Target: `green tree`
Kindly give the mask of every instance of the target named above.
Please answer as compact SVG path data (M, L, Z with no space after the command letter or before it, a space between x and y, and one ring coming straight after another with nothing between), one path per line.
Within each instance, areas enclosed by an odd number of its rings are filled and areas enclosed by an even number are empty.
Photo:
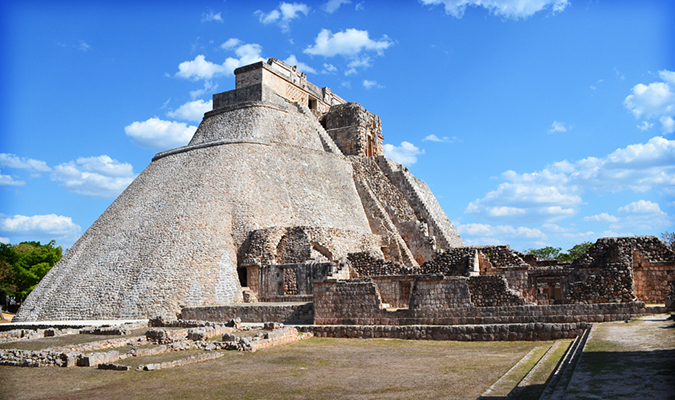
M14 245L0 243L0 289L20 302L28 296L38 283L62 257L62 250L61 246L56 246L54 239L47 244L43 245L39 242L32 241L19 243Z
M537 249L528 249L527 254L536 256L540 259L545 260L550 260L555 259L559 256L562 249L559 247L557 248L550 246Z
M572 261L581 256L594 244L591 242L584 242L574 246L566 252L562 252L562 248L549 246L537 249L529 249L526 254L534 255L543 260L552 260L554 259L560 262Z

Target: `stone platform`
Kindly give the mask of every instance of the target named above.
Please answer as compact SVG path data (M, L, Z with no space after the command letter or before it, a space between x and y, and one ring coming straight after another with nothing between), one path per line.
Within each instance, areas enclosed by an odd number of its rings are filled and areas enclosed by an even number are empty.
M138 319L120 320L114 319L116 320L65 320L45 321L23 322L16 322L0 324L0 331L7 331L21 329L31 330L53 328L64 329L69 328L76 329L85 327L108 326L117 326L125 324L148 324L148 319Z
M240 318L242 322L250 323L261 322L278 322L286 324L313 324L314 318L314 306L313 302L262 302L258 303L234 303L230 304L190 307L183 308L181 318L186 320L219 321L226 321L235 318Z

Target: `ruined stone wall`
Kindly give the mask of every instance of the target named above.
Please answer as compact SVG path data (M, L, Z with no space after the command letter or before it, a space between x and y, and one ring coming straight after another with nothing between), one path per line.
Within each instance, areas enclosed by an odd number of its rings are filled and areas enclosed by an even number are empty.
M372 277L379 291L383 304L396 308L408 308L410 303L411 293L415 278L411 276L382 276L378 277Z
M587 322L573 322L571 323L545 323L468 325L439 326L427 325L400 326L384 325L312 325L299 327L299 331L312 333L317 337L346 338L392 338L408 340L435 340L476 341L531 340L535 341L574 338L582 334L586 329L590 329L591 324Z
M304 303L296 303L274 304L267 303L257 304L233 304L209 306L204 306L186 307L181 312L181 318L186 319L204 321L222 322L231 320L236 318L240 318L242 322L277 322L289 324L302 324L313 323L314 317L314 305L310 302Z
M409 308L390 311L382 308L382 301L375 281L368 279L316 283L314 291L314 304L315 308L314 323L320 325L445 325L480 324L543 323L602 322L625 320L646 313L644 303L634 302L628 303L578 304L552 305L541 306L531 305L520 305L477 307L467 304L470 295L466 281L470 278L454 277L444 281L449 287L460 289L462 280L467 288L464 296L458 295L458 300L467 299L463 306L441 306L445 291L442 285L436 285L435 292L428 290L425 300L411 300ZM425 288L433 288L433 283L429 280ZM426 304L416 308L415 304Z
M666 298L669 294L669 287L668 282L675 279L675 262L667 265L653 265L636 267L633 272L635 289L635 297L644 302L657 303L664 303Z
M383 138L380 118L376 115L368 111L358 103L350 102L350 103L335 105L323 116L321 122L331 137L342 151L346 155L352 155L370 157L381 156L383 152L382 142Z
M469 307L472 306L469 288L466 282L466 278L460 277L445 277L441 275L419 275L414 281L410 303L411 316L414 318L425 318L429 316L443 314L447 308Z
M515 292L508 287L507 280L502 276L496 275L488 276L478 276L470 277L467 282L471 295L471 301L475 307L487 307L506 306L523 305L527 302Z
M436 247L442 249L446 249L465 246L463 242L438 202L426 184L412 175L407 168L383 156L378 156L376 161L382 170L389 179L405 196L409 203L415 211L419 221L425 222L429 228L429 234L436 239Z
M316 282L314 289L314 324L329 324L333 323L344 324L369 324L376 320L380 321L382 300L376 284L369 278L359 278L346 281L330 282Z
M273 227L255 230L251 232L247 241L242 248L241 265L252 265L289 264L302 263L308 261L333 261L345 257L349 252L362 251L382 257L380 249L381 243L381 237L368 233L349 231L333 228L324 228L304 226L297 226L293 227Z
M436 243L434 237L429 234L428 224L419 220L404 194L393 184L389 180L372 158L349 156L354 169L354 177L357 189L361 197L364 208L367 212L372 231L391 238L394 243L384 257L409 265L414 266L433 258L436 250Z
M398 275L406 275L419 273L419 269L414 267L408 267L397 263L393 261L385 260L381 258L375 258L372 254L365 252L359 252L357 253L350 253L347 257L347 261L350 267L357 273L359 277L379 276Z
M649 236L637 238L632 242L633 248L633 275L635 291L635 296L642 301L656 303L664 303L666 297L669 293L669 288L668 281L675 279L675 253L659 240L656 237Z

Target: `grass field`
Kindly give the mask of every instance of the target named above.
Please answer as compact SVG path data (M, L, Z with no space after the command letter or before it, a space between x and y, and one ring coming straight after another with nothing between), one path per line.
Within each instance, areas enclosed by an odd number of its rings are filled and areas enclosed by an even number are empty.
M182 367L156 371L104 371L91 368L31 368L1 367L0 374L3 383L2 398L13 399L127 399L131 398L154 399L182 398L217 399L338 399L353 398L398 399L402 398L431 399L449 398L458 399L475 399L532 349L553 342L483 342L417 341L374 339L325 339L313 338L287 345L251 353L229 352L222 358ZM129 364L168 361L178 358L178 353L169 353L141 360L125 361ZM185 356L192 352L181 352Z

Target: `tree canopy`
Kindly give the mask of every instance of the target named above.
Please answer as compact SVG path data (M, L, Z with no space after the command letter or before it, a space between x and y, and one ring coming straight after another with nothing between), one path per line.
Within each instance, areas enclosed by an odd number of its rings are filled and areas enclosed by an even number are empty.
M559 262L571 261L583 255L593 244L592 242L584 242L574 246L566 252L562 252L562 248L549 246L537 249L529 249L526 254L534 255L543 260L551 260L555 259Z
M54 239L48 243L43 245L38 241L34 241L22 242L18 244L8 244L0 243L0 289L9 295L15 297L18 303L26 298L39 282L61 258L63 252L61 246L56 246Z
M660 234L660 238L662 242L672 250L675 251L675 232L669 232L667 231Z

